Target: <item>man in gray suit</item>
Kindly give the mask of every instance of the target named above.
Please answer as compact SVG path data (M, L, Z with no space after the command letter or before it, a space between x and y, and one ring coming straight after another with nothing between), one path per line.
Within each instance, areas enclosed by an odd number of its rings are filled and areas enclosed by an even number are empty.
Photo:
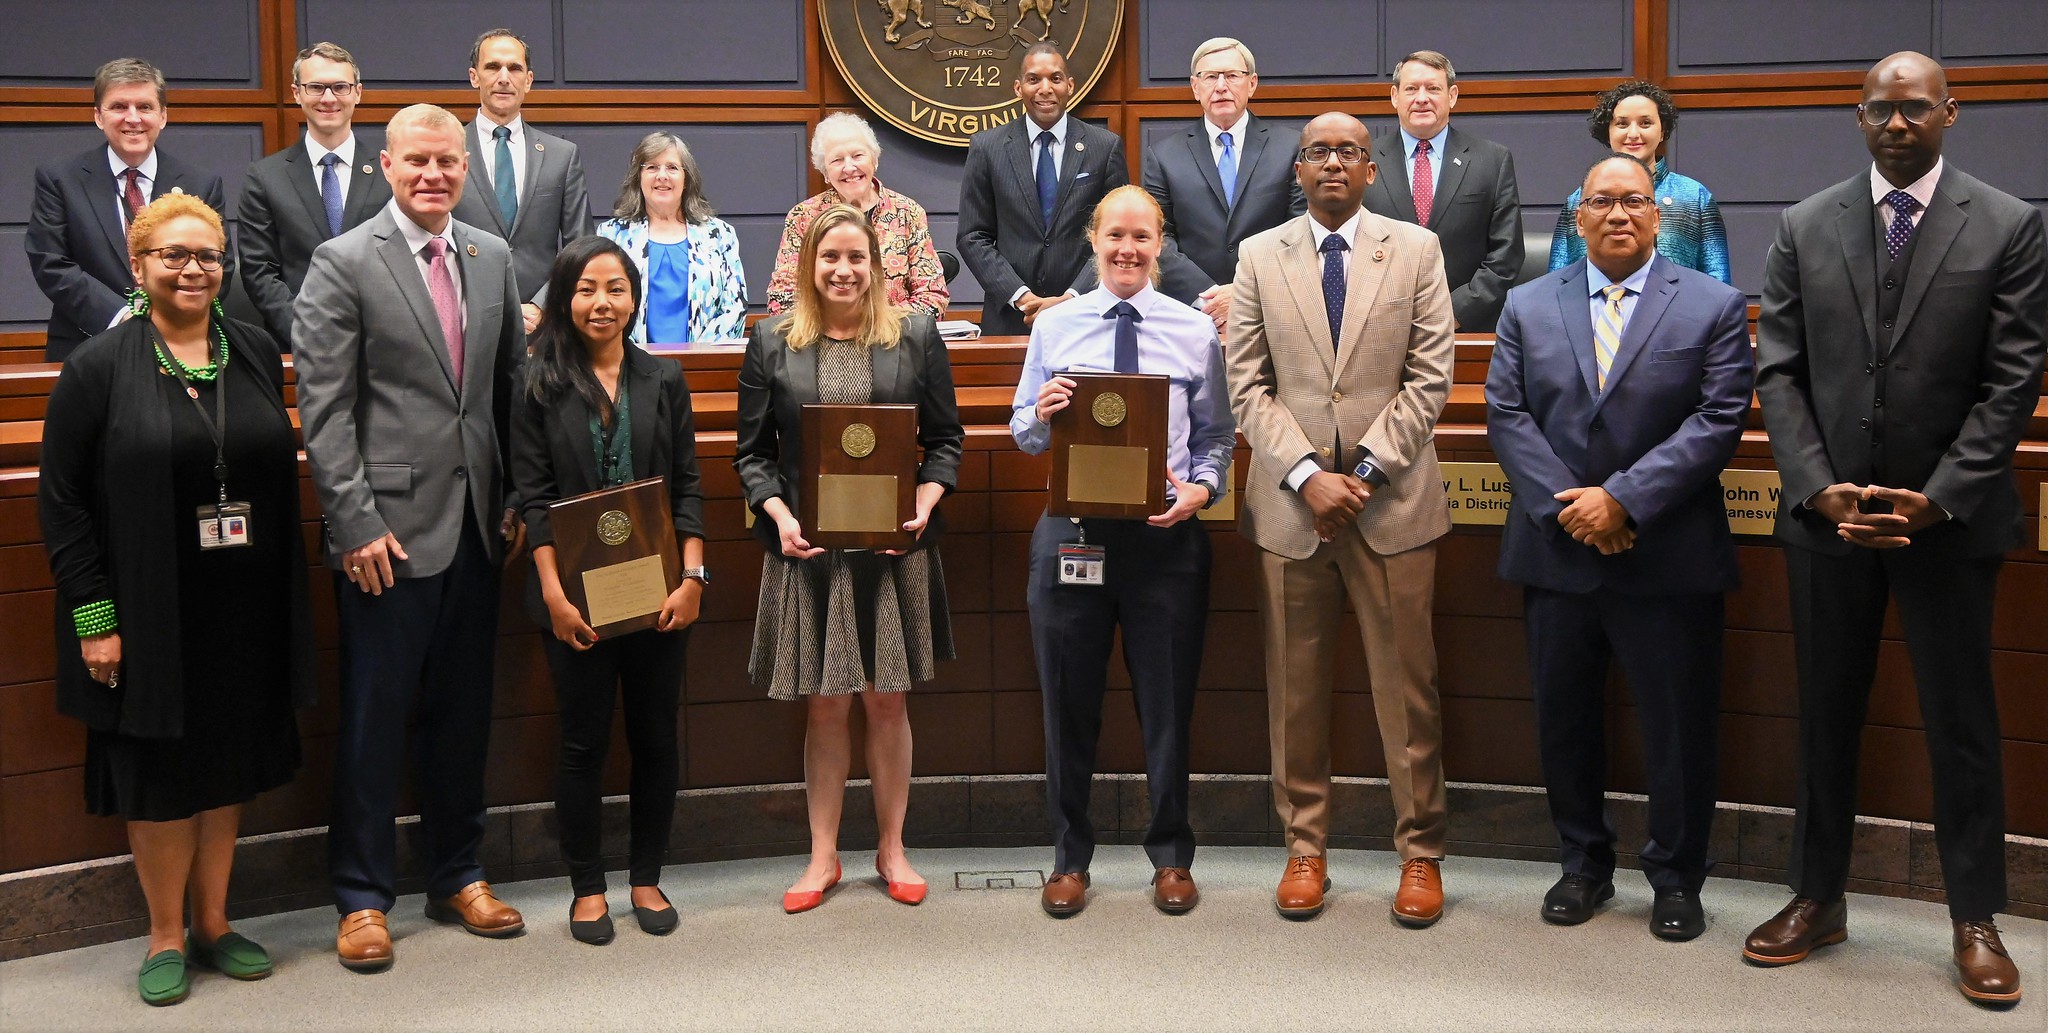
M1503 146L1450 127L1450 115L1458 100L1456 72L1448 58L1434 50L1409 53L1395 67L1391 97L1399 122L1399 132L1380 135L1370 155L1379 172L1364 201L1366 208L1378 215L1424 226L1439 236L1457 331L1492 332L1507 294L1523 264L1524 250L1517 186L1512 156Z
M356 226L384 208L392 194L376 163L374 144L353 132L352 115L361 97L361 74L353 56L335 43L321 42L300 52L293 65L293 91L306 118L305 138L250 165L239 202L237 242L242 280L270 333L289 351L293 303L306 274L314 248Z
M501 529L511 521L504 505L503 417L524 339L515 311L519 297L508 250L498 238L451 218L467 172L460 122L438 106L413 105L393 116L380 157L394 200L370 220L317 248L295 307L299 410L308 461L326 520L326 557L335 574L340 639L340 716L329 842L330 874L341 922L336 945L341 963L357 971L387 967L394 957L384 916L395 901L395 808L408 715L413 716L429 916L486 936L512 936L524 926L520 914L493 897L477 857L483 834L484 768L490 724Z
M525 123L520 112L534 79L527 42L508 28L487 31L473 44L468 75L481 100L476 118L464 131L469 157L468 186L454 214L458 220L506 240L512 253L526 331L531 333L540 318L538 298L555 257L567 242L590 231L589 204L577 146Z

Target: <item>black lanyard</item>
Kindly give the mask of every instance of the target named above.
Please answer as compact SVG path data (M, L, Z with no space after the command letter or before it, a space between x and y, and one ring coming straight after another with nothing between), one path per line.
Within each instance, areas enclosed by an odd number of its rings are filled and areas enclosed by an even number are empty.
M225 403L226 385L222 380L226 374L227 347L223 338L219 355L216 360L215 401L215 414L211 417L199 400L197 388L151 323L148 329L153 344L167 361L164 365L170 374L178 379L216 446L216 453L213 470L218 486L217 513L227 502L227 485L228 470L224 447L227 424Z

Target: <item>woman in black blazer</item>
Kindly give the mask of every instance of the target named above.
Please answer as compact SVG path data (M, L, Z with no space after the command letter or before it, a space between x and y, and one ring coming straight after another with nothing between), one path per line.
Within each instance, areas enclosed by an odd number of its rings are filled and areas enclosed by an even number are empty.
M189 991L188 962L243 979L263 978L273 967L264 948L229 930L224 907L242 803L292 779L302 759L293 707L311 705L315 696L314 651L293 430L283 403L280 350L264 330L224 317L218 305L226 241L219 215L193 195L168 194L144 208L129 226L135 317L81 344L66 363L47 404L39 478L40 519L56 587L56 696L59 711L86 724L85 792L90 813L123 816L150 917L149 942L137 989L149 1005L175 1004Z
M678 363L649 354L626 340L643 298L638 269L618 244L593 234L573 241L558 255L550 274L546 303L524 371L525 389L513 405L510 468L533 556L526 603L530 616L550 633L543 643L557 689L561 734L556 805L561 844L572 882L571 933L582 942L602 945L612 939L601 846L601 786L616 695L624 699L626 736L632 755L629 863L633 910L642 930L659 935L675 929L678 915L658 888L678 785L677 720L687 626L697 620L704 586L702 505L689 391ZM665 476L685 575L660 612L656 629L600 640L562 590L548 508L558 500L655 476Z
M872 782L878 831L876 866L892 898L910 905L923 901L928 888L907 861L902 841L913 747L903 691L935 676L934 661L953 657L935 508L956 483L963 440L946 349L931 316L890 307L878 281L879 242L865 216L849 206L834 205L821 212L804 235L795 305L788 314L754 326L739 379L735 464L765 557L749 675L775 699L807 698L805 765L812 854L805 872L784 896L784 909L793 914L815 908L841 876L836 839L851 751L848 722L854 694L862 698L867 730L865 756ZM902 552L830 551L810 546L797 519L802 405L815 402L854 404L916 404L921 448L914 517L902 527L919 535L915 546Z

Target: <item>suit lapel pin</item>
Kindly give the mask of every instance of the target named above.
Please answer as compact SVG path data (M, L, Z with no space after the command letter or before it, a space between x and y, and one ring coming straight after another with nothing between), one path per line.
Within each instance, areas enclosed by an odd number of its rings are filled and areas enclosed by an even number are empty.
M184 194L182 187L173 186L171 189L171 194Z
M363 174L368 175L373 174L374 169L372 165L366 162L362 167Z
M545 148L543 143L535 142L534 148L537 152L544 151Z
M1372 257L1374 262L1382 262L1385 258L1385 253L1383 249L1376 248Z
M477 257L478 253L477 247L473 243L466 246L466 253L471 257Z
M1455 158L1454 156L1453 163L1455 165L1463 165L1462 158Z
M1085 151L1085 143L1077 140L1074 145L1074 151L1079 152Z

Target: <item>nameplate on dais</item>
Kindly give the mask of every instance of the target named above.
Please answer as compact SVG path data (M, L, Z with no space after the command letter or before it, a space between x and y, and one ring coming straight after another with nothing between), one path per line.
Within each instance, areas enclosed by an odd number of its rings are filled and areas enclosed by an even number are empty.
M1454 524L1500 526L1506 523L1511 496L1509 481L1498 463L1446 462L1441 464L1444 487L1450 516Z
M1776 470L1727 469L1720 474L1723 496L1731 532L1740 535L1768 536L1772 534L1780 503L1781 476Z

